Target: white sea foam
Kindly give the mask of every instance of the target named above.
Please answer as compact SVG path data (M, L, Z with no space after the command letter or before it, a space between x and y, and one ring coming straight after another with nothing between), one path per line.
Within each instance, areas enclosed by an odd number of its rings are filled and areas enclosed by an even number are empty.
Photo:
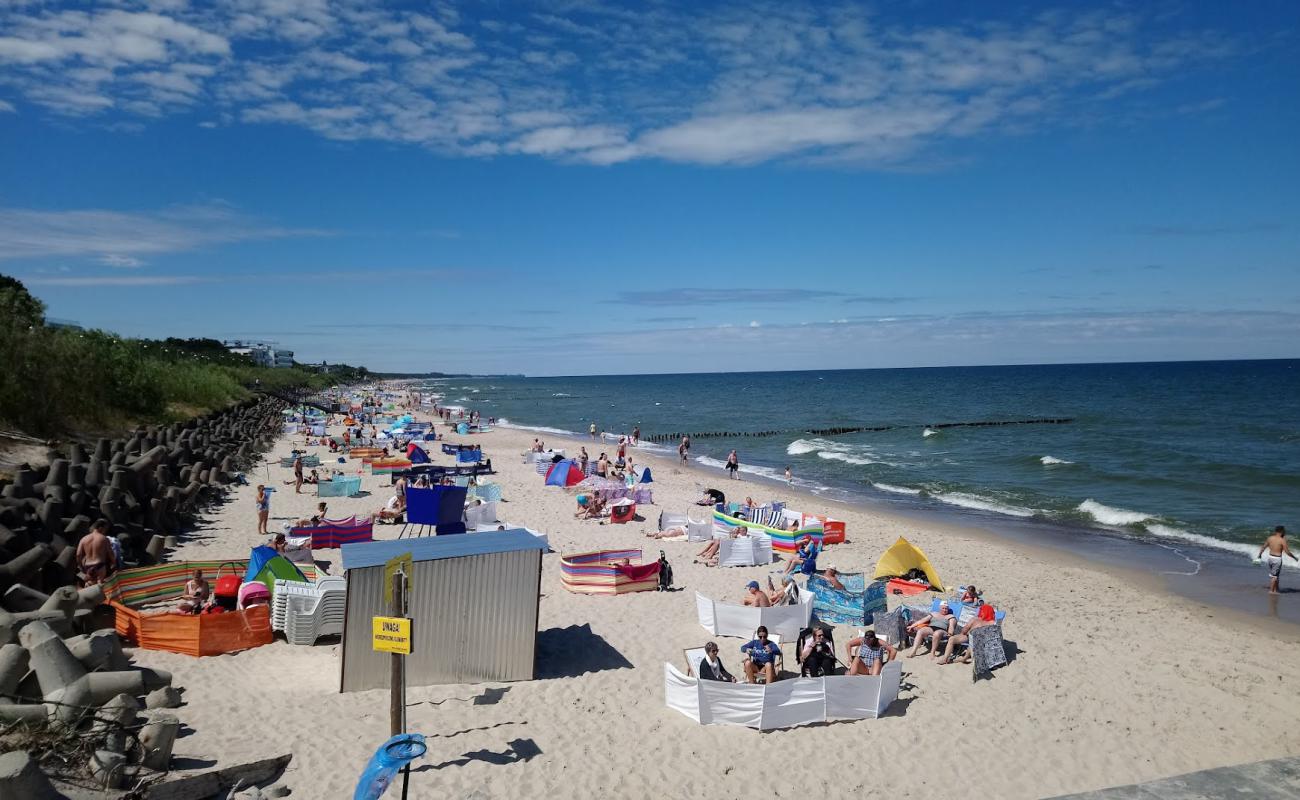
M560 392L556 392L551 395L553 397L572 397L573 395L569 393Z
M784 480L783 472L772 468L761 466L741 464L738 471L742 473L757 475L763 477L775 479ZM725 468L725 461L706 456L700 456L695 459L700 465L705 466L721 468Z
M1237 542L1232 542L1184 530L1171 526L1158 523L1148 523L1143 526L1149 533L1162 538L1177 539L1214 549L1236 553L1254 560L1259 551L1259 546ZM1284 565L1293 568L1300 569L1300 564L1290 560L1284 559Z
M1075 463L1070 461L1061 459L1048 455L1047 455L1040 458L1040 463L1047 466L1056 465L1069 465Z
M922 490L913 488L899 486L883 483L875 482L872 485L879 490L892 493L915 496L920 495Z
M787 454L792 455L801 455L816 451L821 447L814 441L802 439L798 439L787 445Z
M859 465L864 465L878 463L878 461L861 456L856 456L841 452L831 451L818 451L817 454L820 458L839 461L850 464Z
M1008 505L978 495L956 492L950 493L937 493L932 496L944 503L970 509L986 511L1016 517L1025 518L1034 516L1036 512L1030 509Z
M934 436L939 435L939 431L926 427L923 431L923 437L930 437Z
M1137 524L1152 518L1151 514L1110 507L1091 499L1087 499L1076 508L1078 510L1092 516L1094 520L1104 525L1115 526L1124 526Z
M577 437L579 434L568 430L545 426L534 426L513 424L509 420L502 418L498 418L497 425L501 427L563 436Z

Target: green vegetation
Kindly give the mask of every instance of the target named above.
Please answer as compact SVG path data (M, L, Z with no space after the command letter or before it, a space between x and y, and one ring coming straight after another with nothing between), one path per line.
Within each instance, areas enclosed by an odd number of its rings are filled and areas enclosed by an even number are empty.
M229 353L221 343L210 339L179 339L153 340L124 338L102 331L46 326L43 306L18 280L0 274L0 421L32 434L44 435L90 429L100 430L143 422L167 422L221 408L250 396L252 386L270 391L314 390L367 379L366 369L332 365L328 373L299 366L275 369L254 366L247 357Z

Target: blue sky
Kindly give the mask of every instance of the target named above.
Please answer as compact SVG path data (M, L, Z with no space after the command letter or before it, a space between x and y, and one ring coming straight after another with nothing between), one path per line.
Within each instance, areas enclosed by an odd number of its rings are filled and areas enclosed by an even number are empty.
M389 5L278 0L156 1L95 4L19 3L0 6L0 271L22 278L56 316L132 335L269 338L306 360L350 361L378 369L562 374L1300 356L1300 119L1300 12L1294 3L1045 5L1006 3L751 4L546 2Z

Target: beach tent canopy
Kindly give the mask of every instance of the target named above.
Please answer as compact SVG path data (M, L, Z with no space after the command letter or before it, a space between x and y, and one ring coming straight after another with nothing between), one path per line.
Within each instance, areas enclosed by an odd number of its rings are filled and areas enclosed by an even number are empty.
M545 484L549 486L557 486L566 487L575 485L584 480L585 475L573 460L566 459L554 463L549 469L546 476Z
M279 579L302 582L309 582L297 566L279 554L272 547L260 546L252 549L249 559L249 564L243 582L247 583L256 581L265 584L270 592L274 592L274 581Z
M913 569L921 569L934 590L943 592L943 585L936 570L922 551L900 536L898 540L882 555L877 564L874 577L881 578L904 576Z
M640 478L640 483L649 483L653 482L651 471L649 467L645 467L642 471Z
M410 443L407 448L407 457L413 464L424 463L430 463L430 459L426 451L414 443Z

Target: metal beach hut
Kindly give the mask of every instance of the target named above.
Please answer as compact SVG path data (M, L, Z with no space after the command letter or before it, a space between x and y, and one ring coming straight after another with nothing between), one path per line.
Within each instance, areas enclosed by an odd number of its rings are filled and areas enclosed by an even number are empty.
M548 550L545 543L524 529L348 544L341 547L348 588L340 690L346 692L389 687L390 655L372 650L372 617L389 615L384 582L386 562L410 552L413 572L409 577L408 615L411 619L412 651L406 657L407 685L529 680L534 677L542 556Z

